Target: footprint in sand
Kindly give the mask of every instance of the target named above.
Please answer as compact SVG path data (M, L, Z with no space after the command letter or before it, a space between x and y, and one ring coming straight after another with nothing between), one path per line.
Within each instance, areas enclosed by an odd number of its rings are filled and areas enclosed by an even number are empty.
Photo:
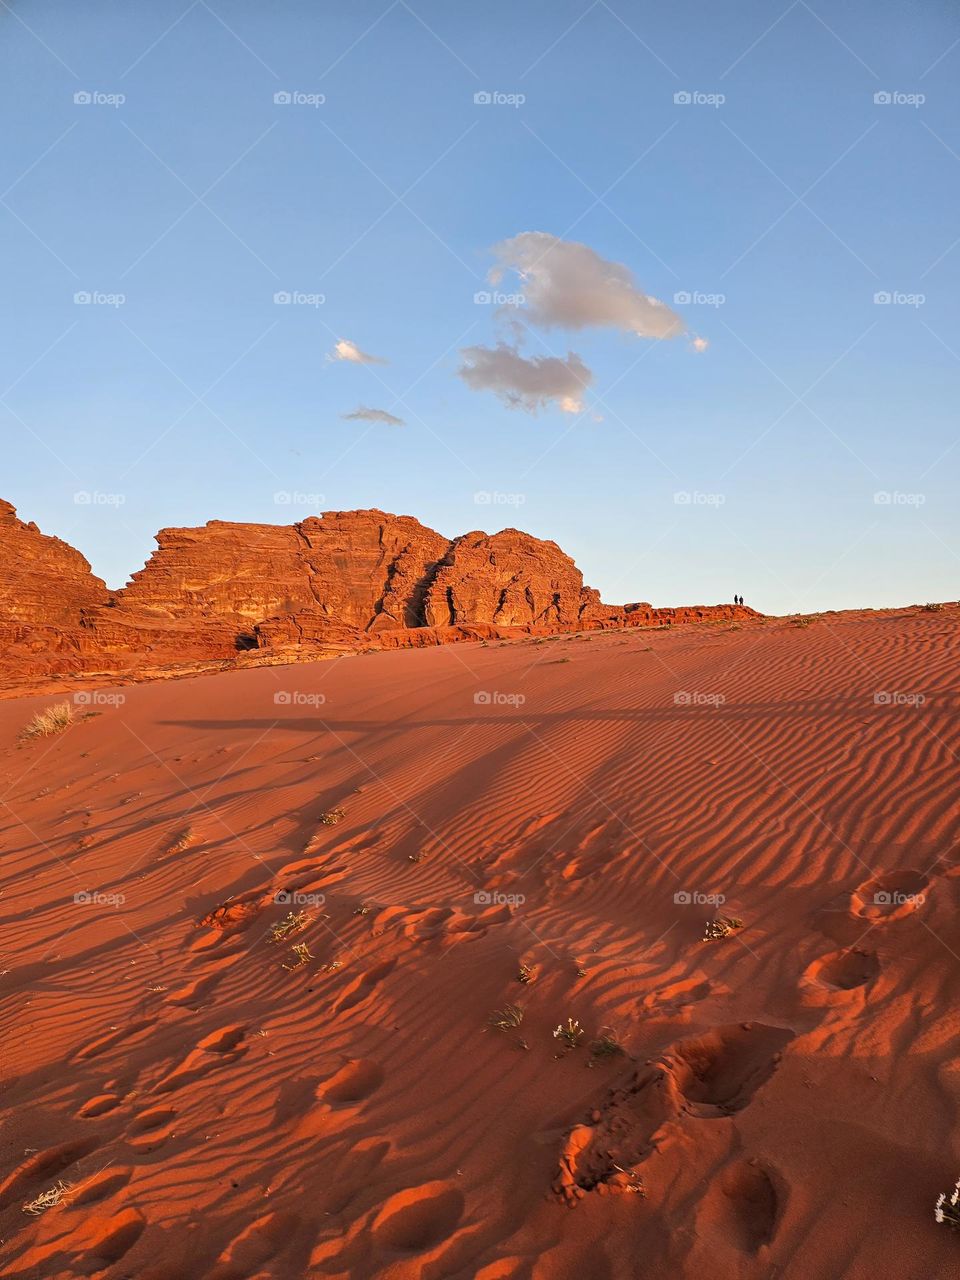
M632 1078L610 1092L603 1106L592 1113L590 1124L575 1125L562 1145L554 1190L571 1204L597 1188L627 1193L638 1190L636 1168L655 1150L657 1133L665 1126L726 1117L746 1107L759 1089L776 1070L782 1051L795 1035L790 1029L760 1024L735 1024L711 1029L702 1035L674 1043L655 1063L635 1069Z
M35 1153L17 1167L0 1186L0 1209L17 1200L36 1193L42 1183L47 1185L58 1178L68 1169L100 1147L101 1141L96 1136L67 1143Z
M903 872L891 873L869 879L859 886L851 896L850 909L852 914L866 920L883 923L901 919L912 914L925 903L930 878L921 872L908 870Z
M135 1117L128 1125L129 1145L139 1151L151 1151L160 1147L171 1134L171 1125L176 1117L176 1112L171 1108L154 1108Z
M714 1237L731 1241L745 1254L752 1255L771 1242L774 1236L780 1211L780 1203L774 1182L767 1170L757 1160L738 1160L726 1168L721 1175L708 1189L697 1214L697 1233L705 1238Z
M299 1218L292 1213L279 1211L262 1217L252 1223L224 1250L214 1267L207 1275L207 1280L244 1280L262 1272L263 1266L288 1248L299 1226Z
M701 1118L725 1116L742 1109L749 1103L759 1087L774 1073L784 1047L795 1037L789 1029L754 1023L717 1028L701 1036L680 1042L663 1058L686 1102L688 1112Z
M214 1032L207 1036L187 1056L171 1075L163 1079L155 1088L156 1093L170 1092L204 1075L212 1069L236 1061L246 1052L248 1047L243 1043L246 1030L245 1026L235 1025Z
M463 1194L450 1182L436 1181L398 1192L386 1201L373 1221L371 1229L376 1244L391 1250L419 1252L430 1248L449 1236L462 1217L465 1205Z
M112 1027L108 1033L99 1037L78 1051L74 1056L76 1060L88 1060L99 1056L115 1046L140 1034L154 1025L156 1019L151 1018L136 1021L124 1027Z
M83 1180L71 1194L69 1202L71 1206L75 1206L98 1203L117 1193L127 1185L132 1175L132 1168L121 1168L110 1166Z
M377 1063L369 1059L354 1059L345 1064L333 1077L318 1088L317 1097L325 1101L337 1104L353 1104L364 1100L379 1088L384 1078L384 1072Z
M354 1007L371 996L375 988L394 968L397 960L391 959L372 968L355 980L347 990L334 1009L334 1015L338 1015Z
M801 997L805 1003L815 1005L840 1003L857 998L858 994L876 978L880 971L880 964L876 952L853 948L833 952L817 958L806 969L801 979Z
M77 1117L86 1119L93 1118L106 1114L118 1107L122 1100L118 1094L112 1093L105 1093L90 1099L80 1107L77 1113Z
M92 1276L118 1263L129 1251L141 1236L146 1226L146 1219L134 1209L127 1208L108 1218L90 1217L69 1241L67 1247L73 1254L73 1268L77 1275Z

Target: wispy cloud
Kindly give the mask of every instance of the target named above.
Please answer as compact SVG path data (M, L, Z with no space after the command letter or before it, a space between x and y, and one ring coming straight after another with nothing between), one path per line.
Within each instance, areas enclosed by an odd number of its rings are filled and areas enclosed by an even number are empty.
M576 353L571 352L563 359L554 356L525 358L515 346L502 342L494 348L479 346L468 347L461 351L464 361L457 373L472 390L492 390L511 408L520 408L531 413L554 402L563 412L578 413L583 410L582 392L593 381L593 374Z
M605 259L584 243L565 241L545 232L524 232L493 247L498 264L490 273L491 282L498 285L508 271L518 274L526 306L523 310L530 322L546 328L557 327L578 330L593 327L613 328L647 338L661 339L677 337L684 333L687 325L667 304L641 290L627 266Z
M366 407L361 405L352 411L341 415L344 420L376 422L391 425L405 425L404 420L382 409Z
M352 341L345 339L339 339L336 343L333 350L327 358L332 361L343 361L360 364L376 364L381 365L389 363L386 359L364 352Z

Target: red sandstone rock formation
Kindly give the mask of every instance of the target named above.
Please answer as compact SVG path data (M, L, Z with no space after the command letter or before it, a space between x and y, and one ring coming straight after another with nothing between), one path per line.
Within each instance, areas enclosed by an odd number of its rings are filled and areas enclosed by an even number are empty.
M80 625L81 610L105 604L108 592L103 581L92 574L90 564L79 552L60 539L42 534L34 523L18 520L15 507L0 499L0 620L33 624L50 624L66 627Z
M455 540L437 570L436 577L427 594L425 616L428 625L443 626L477 622L503 626L532 626L568 630L577 627L583 584L582 574L554 542L541 540L511 528L491 536L481 532L472 532Z
M435 563L447 551L448 540L413 519L372 510L328 513L292 526L249 525L214 521L198 529L166 529L157 536L158 550L116 598L119 606L180 619L216 617L251 624L276 616L313 611L333 624L368 630L418 626L423 620L422 598Z
M201 528L165 529L157 535L158 549L124 589L111 596L79 552L18 519L11 505L0 502L0 674L7 688L31 678L76 675L153 675L233 664L246 648L262 651L249 661L295 661L299 656L464 642L523 634L657 625L752 616L754 611L727 606L665 610L643 604L608 606L584 583L575 563L556 545L511 528L492 535L476 531L451 541L412 518L371 510L326 513L289 526L211 522Z

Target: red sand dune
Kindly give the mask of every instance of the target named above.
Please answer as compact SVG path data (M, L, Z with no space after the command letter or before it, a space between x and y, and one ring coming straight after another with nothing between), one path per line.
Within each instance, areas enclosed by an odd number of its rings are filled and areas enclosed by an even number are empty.
M915 1280L959 1274L960 1239L933 1221L933 1203L960 1172L954 1129L960 1064L956 661L960 608L673 630L626 630L389 653L98 690L63 733L19 744L18 731L51 697L23 697L0 704L0 840L3 931L1 1249L7 1280L347 1278L525 1280L652 1277ZM718 910L744 925L721 940L701 941ZM501 1032L488 1019L511 1004L523 1008L522 1024ZM586 1038L566 1052L553 1030L576 1019ZM274 942L270 930L303 910L304 928ZM33 1216L22 1208L53 1188L56 1203ZM615 1029L624 1052L604 1052L603 1028Z

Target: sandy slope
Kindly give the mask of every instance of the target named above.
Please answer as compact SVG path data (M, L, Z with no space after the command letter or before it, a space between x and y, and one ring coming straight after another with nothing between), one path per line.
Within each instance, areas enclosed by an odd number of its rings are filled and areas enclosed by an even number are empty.
M414 651L128 687L58 737L18 747L17 731L46 697L0 704L0 862L2 869L0 1264L8 1280L95 1275L157 1280L281 1277L507 1278L753 1277L927 1280L960 1272L960 1238L933 1223L932 1204L960 1172L955 1114L960 1073L957 657L960 609L734 627L601 634L477 647ZM561 1057L552 1029L572 1016L593 1040L604 1025L618 1029L628 1054L595 1059L586 1043ZM719 894L746 928L723 941L700 941L715 907L674 897ZM63 1202L34 1218L21 1207L61 1181L72 1185ZM523 1026L507 1034L486 1027L491 1011L520 1004ZM279 945L268 930L302 905L309 924ZM293 943L306 943L311 959L291 970ZM344 820L324 826L320 815L340 806Z

